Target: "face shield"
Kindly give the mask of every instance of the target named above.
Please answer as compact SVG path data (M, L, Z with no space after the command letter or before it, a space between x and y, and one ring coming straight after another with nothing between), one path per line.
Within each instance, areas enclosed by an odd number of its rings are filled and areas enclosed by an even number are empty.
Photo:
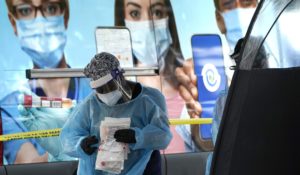
M263 0L257 13L249 29L249 34L246 39L244 50L242 51L241 62L239 68L249 70L253 68L287 68L300 66L300 24L297 22L300 17L300 1L296 0L283 0L279 1L271 0ZM261 62L266 62L263 67L258 66Z
M116 105L119 100L121 103L129 101L132 97L132 93L131 89L123 76L124 70L119 67L118 68L113 70L108 74L96 80L90 82L90 86L94 89L96 90L97 95L100 100L108 105Z

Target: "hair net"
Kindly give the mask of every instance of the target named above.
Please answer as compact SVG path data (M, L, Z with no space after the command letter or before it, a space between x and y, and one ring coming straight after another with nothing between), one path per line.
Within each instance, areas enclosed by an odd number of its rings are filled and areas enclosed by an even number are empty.
M98 93L100 99L107 104L111 105L116 103L119 99L119 98L123 97L123 102L130 100L132 96L132 92L130 88L123 77L124 70L120 66L118 59L113 55L109 53L104 52L95 55L90 62L84 69L84 74L89 78L91 78L90 86L95 89Z
M111 54L104 52L95 55L90 62L84 69L84 73L86 77L91 78L91 86L92 88L96 88L101 86L105 84L114 78L115 80L118 75L123 73L124 71L120 68L120 64L117 58Z

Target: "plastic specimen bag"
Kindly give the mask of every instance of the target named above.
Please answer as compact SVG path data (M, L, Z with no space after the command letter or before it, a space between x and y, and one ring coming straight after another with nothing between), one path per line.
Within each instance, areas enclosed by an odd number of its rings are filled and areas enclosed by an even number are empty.
M98 149L98 151L95 168L97 170L101 170L112 173L117 174L121 173L121 172L124 168L124 162L127 158L128 153L130 152L129 149L128 144L115 141L114 134L117 130L122 129L128 129L130 126L130 118L117 118L105 117L104 121L101 122L100 127L100 131L101 143Z

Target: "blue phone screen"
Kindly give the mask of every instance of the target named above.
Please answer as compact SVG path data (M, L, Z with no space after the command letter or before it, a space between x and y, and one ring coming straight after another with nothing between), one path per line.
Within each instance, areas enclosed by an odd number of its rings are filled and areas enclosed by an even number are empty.
M203 111L201 115L202 118L212 118L216 100L221 91L225 89L226 87L227 80L225 72L224 61L222 47L221 38L217 35L194 35L192 38L192 46L194 66L195 73L197 77L198 99L202 107ZM210 124L205 124L200 126L200 131L202 139L211 139L212 137L211 129L212 125Z

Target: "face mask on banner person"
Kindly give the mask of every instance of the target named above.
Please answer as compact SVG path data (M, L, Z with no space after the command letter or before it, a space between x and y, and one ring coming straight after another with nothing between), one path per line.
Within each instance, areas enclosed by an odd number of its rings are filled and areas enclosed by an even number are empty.
M135 1L129 3L125 10L125 20L124 18L125 25L130 31L132 39L133 52L138 61L142 64L149 66L157 66L159 60L165 58L173 41L171 35L169 27L169 21L168 14L166 9L167 7L161 1L158 6L155 2L153 6L150 1Z
M222 34L225 34L228 43L230 48L231 54L234 50L234 48L238 40L244 37L248 29L250 22L255 11L255 7L257 6L257 0L215 0L216 10L216 17L218 26Z
M58 67L63 57L63 53L66 42L66 14L66 1L48 1L38 6L34 5L34 2L30 3L24 3L13 5L12 9L9 16L12 24L19 39L22 50L28 54L31 58L36 68L54 68Z
M223 16L226 28L226 38L230 48L231 52L233 51L237 41L245 36L249 25L255 10L254 8L245 9L237 8L238 9L231 10L222 14L222 17Z
M92 79L90 83L91 87L96 90L96 94L100 101L110 106L116 105L119 101L121 102L125 102L130 100L132 96L132 92L125 79L123 75L124 70L120 68L119 62L109 58L116 58L108 53L104 53L95 56L92 61L88 64L84 70L85 75L89 75L87 77Z
M126 27L130 30L132 38L133 52L137 59L143 64L150 66L157 66L159 59L164 59L168 52L169 48L172 43L172 38L169 30L168 23L168 17L163 19L156 20L150 21L151 20L143 21L138 22L125 20Z

